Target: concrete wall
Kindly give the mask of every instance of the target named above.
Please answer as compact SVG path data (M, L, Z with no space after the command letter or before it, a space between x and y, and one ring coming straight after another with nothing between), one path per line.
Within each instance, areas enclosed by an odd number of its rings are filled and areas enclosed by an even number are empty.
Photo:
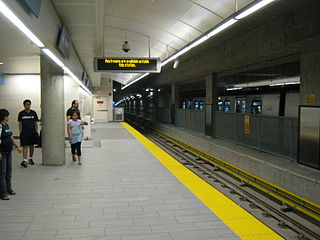
M41 105L40 98L41 94L40 87L40 75L5 75L5 85L0 87L0 108L6 108L10 113L11 119L9 123L14 132L15 136L19 135L18 123L17 122L18 113L24 109L22 102L26 99L30 99L32 102L32 107L38 114L39 118L41 118L41 111L40 107ZM71 101L75 99L79 100L80 104L80 108L82 115L86 114L91 113L91 97L81 89L77 83L68 76L65 76L65 112L71 105Z
M23 106L23 101L26 99L30 99L32 102L32 107L38 114L39 118L41 117L40 110L40 75L10 75L8 76L4 76L5 80L5 85L0 87L0 108L4 108L8 110L10 114L10 118L9 124L13 131L15 136L19 135L19 130L17 121L19 112L24 109Z

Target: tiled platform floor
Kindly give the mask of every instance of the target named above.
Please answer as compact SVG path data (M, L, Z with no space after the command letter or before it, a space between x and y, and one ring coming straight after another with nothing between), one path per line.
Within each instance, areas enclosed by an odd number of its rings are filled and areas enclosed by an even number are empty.
M127 131L118 123L94 125L93 141L85 143L83 150L83 166L76 165L71 162L68 149L68 157L66 166L60 167L30 166L26 169L19 168L20 157L14 152L14 170L13 185L17 195L12 197L10 201L0 201L0 240L50 240L54 239L75 240L130 240L170 240L174 239L193 240L214 240L218 239L233 240L239 238L184 186ZM39 162L41 155L38 149L35 155Z

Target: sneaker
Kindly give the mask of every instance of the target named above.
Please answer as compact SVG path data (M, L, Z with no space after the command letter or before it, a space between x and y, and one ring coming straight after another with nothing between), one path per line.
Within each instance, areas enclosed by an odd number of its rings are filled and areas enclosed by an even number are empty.
M31 165L35 165L35 164L32 158L29 159L29 164Z
M27 161L23 160L21 163L21 166L27 168L28 166L28 165Z

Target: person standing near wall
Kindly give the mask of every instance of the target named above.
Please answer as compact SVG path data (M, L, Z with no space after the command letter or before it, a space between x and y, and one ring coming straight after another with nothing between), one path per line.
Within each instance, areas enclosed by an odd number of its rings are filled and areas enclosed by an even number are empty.
M12 195L16 194L12 188L11 184L12 170L12 150L14 145L18 150L21 154L21 149L14 140L12 136L13 134L8 124L9 116L9 112L4 109L0 109L0 199L5 200L9 200L8 194Z
M18 117L20 134L20 144L22 148L23 146L23 160L20 165L26 168L28 165L27 157L28 155L28 146L29 148L29 162L30 166L35 164L33 160L34 146L37 142L38 136L39 138L38 129L38 124L39 120L37 114L34 110L31 109L31 101L27 99L23 103L25 109L20 112Z
M71 107L68 109L66 114L67 120L68 121L72 118L74 111L76 111L78 115L78 119L82 120L81 119L79 107L79 102L77 100L73 100L72 103Z

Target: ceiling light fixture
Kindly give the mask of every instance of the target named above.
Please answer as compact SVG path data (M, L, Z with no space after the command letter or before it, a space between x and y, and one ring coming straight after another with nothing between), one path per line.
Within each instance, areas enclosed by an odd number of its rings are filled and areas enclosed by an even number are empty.
M35 44L48 56L59 66L65 70L80 86L82 88L89 94L91 94L91 92L68 68L64 65L62 61L47 48L46 49L44 45L39 38L35 36L35 35L7 6L2 0L0 0L0 12L11 22L21 31Z
M3 65L5 63L1 62L0 61L0 65Z
M128 84L121 88L121 90L123 90L131 85L136 82L149 75L149 73L145 73L139 77Z
M227 92L228 91L241 90L243 88L241 87L234 87L230 88L227 88Z
M42 51L54 61L59 67L63 67L64 66L63 62L54 55L49 49L45 48L43 48Z
M70 76L79 84L81 88L87 92L89 94L91 94L91 92L79 79L69 68L65 66L63 62L53 53L48 49L47 48L43 48L42 51L60 67Z
M287 82L277 83L271 84L268 86L278 86L291 85L300 84L300 81L296 81L298 82Z
M236 16L235 17L236 19L240 19L239 20L244 18L250 15L260 9L274 1L275 0L263 0L259 2L250 7L242 12Z
M45 47L43 43L33 34L19 18L6 6L2 0L0 0L0 12L9 20L19 29L35 44L40 48L41 48Z
M207 33L201 36L200 37L178 51L168 58L161 62L161 67L165 66L165 65L174 60L183 54L187 52L193 48L199 45L205 41L221 32L245 17L260 9L274 1L275 0L262 0L257 3L246 9L234 17L229 18L221 24L220 25L215 27ZM122 90L134 83L149 75L149 73L142 75L128 84L121 88Z
M207 38L208 36L209 38L219 33L224 30L238 21L237 19L233 18L230 19L214 29L207 34Z
M84 89L87 93L91 94L91 92L80 80L68 67L64 66L62 66L62 69L71 77L80 85L80 87Z

